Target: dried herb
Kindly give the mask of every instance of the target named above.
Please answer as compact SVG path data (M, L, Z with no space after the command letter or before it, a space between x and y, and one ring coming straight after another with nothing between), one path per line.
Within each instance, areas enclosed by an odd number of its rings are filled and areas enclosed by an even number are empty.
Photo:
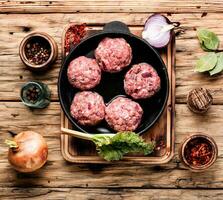
M221 72L223 69L223 52L221 52L217 54L218 58L217 64L216 64L215 68L210 71L209 72L211 76Z
M202 28L203 29L198 29L197 34L200 44L203 50L208 51L213 50L217 50L217 49L219 45L220 41L216 34L206 29Z
M209 53L205 55L204 55L201 57L200 58L197 62L195 68L195 70L199 72L203 72L208 71L213 69L217 63L218 57L217 59L217 55L213 52Z
M216 51L220 51L218 48L220 42L219 39L216 34L208 30L203 28L204 29L198 29L197 34L200 44L201 48L205 51L207 51L211 52L201 57L197 62L195 68L196 71L200 72L204 72L209 71L209 73L211 76L219 73L223 70L223 54L221 53L216 53Z
M197 167L198 166L207 165L205 164L209 163L213 155L213 151L212 146L205 140L200 138L198 139L194 139L189 142L185 148L185 157L188 163L192 165Z
M86 34L86 24L81 24L79 25L71 25L67 31L66 30L65 39L65 47L64 45L65 51L66 56L70 51L73 46L77 45Z

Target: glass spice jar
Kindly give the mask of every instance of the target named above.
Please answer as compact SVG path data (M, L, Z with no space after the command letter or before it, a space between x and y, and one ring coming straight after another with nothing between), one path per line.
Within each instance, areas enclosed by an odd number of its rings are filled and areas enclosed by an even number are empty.
M23 103L27 106L33 108L44 108L48 106L50 102L50 97L51 93L47 85L41 82L35 81L31 81L22 86L20 94L20 97Z

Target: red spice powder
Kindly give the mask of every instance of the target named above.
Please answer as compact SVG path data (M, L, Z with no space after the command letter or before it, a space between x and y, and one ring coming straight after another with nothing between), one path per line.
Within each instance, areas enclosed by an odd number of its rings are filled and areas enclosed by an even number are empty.
M184 155L185 153L185 157L188 163L194 166L201 166L206 164L209 163L213 155L213 150L211 145L205 139L199 138L200 139L196 138L197 139L193 139L186 145Z
M71 48L78 44L81 40L86 34L87 30L86 32L86 24L80 24L78 25L71 25L67 31L65 35L65 47L64 45L65 51L65 55L66 55L70 52Z

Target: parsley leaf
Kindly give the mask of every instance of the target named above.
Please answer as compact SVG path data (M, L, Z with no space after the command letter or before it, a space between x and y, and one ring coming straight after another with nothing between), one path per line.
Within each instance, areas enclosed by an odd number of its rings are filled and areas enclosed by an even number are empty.
M141 152L145 155L152 153L155 147L155 142L146 143L139 135L133 132L120 132L118 133L112 137L100 135L93 135L92 140L96 145L97 150L99 155L105 159L105 160L110 161L118 160L122 159L124 155L128 153Z

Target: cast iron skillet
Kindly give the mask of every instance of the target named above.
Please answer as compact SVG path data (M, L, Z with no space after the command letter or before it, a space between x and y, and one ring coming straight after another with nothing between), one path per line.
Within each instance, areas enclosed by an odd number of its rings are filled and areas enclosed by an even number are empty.
M114 38L119 37L123 38L131 45L133 52L133 58L131 64L124 70L118 73L111 74L103 72L102 75L102 79L99 85L92 90L99 93L104 99L105 103L107 103L118 96L126 96L123 87L124 76L131 66L133 64L144 62L151 64L156 70L161 79L161 89L156 95L149 99L143 100L136 100L142 107L144 111L143 118L140 125L135 132L141 134L148 130L158 119L165 107L167 101L169 90L169 81L166 67L157 51L152 48L146 41L130 33L128 26L121 22L115 21L105 25L103 31L88 37L78 44L69 54L66 58L61 68L58 81L58 91L60 103L64 112L74 127L74 128L83 132L94 133L108 133L114 132L104 121L96 126L88 127L77 124L76 120L70 115L70 106L74 96L78 91L69 84L67 76L67 69L70 62L74 59L82 55L93 58L94 56L94 51L102 39L106 37Z

